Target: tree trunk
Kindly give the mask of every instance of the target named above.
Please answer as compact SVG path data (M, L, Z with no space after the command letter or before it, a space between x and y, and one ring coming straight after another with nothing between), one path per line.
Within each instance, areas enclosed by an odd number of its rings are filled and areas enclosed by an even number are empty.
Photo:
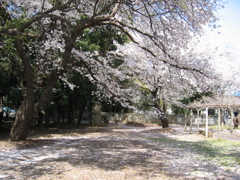
M168 120L166 116L166 110L167 108L165 103L159 95L161 91L161 88L160 87L151 92L153 97L154 97L154 107L157 109L158 113L158 117L159 117L161 122L162 128L169 128L169 125Z
M68 118L67 123L70 124L74 124L74 117L75 119L74 114L73 100L70 94L68 101L68 112L67 116Z
M71 52L74 46L77 36L73 32L73 36L67 40L65 50L61 61L61 65L62 70L60 71L57 70L52 72L47 81L47 83L40 96L38 100L35 99L34 94L34 69L31 64L31 61L24 48L24 43L17 37L15 41L15 46L18 53L22 61L23 65L26 84L26 92L23 93L24 99L25 97L23 104L19 108L16 117L15 122L11 130L10 136L12 141L26 140L31 123L33 117L39 113L51 99L53 86L55 86L59 76L63 73L71 56Z
M23 44L24 44L21 40L17 38L15 41L15 46L18 53L22 60L24 68L24 72L26 83L26 89L23 88L22 91L24 99L23 103L20 106L17 112L15 121L10 134L12 142L13 141L26 140L32 120L34 116L34 78L33 69L31 65L31 61L27 55L24 48Z
M168 120L166 116L167 106L165 102L163 100L162 103L162 108L160 109L162 116L161 118L162 128L169 128L169 125Z
M66 109L65 104L62 108L61 117L61 124L64 124L65 122L66 113Z
M2 102L2 97L0 97L0 130L2 127L3 115Z
M38 118L38 127L42 127L43 123L44 115L42 112L40 112Z
M81 106L81 107L78 114L78 123L76 124L80 125L82 120L82 117L84 112L85 106Z
M238 117L235 117L233 120L234 128L238 129L236 128L238 128L238 124L239 122Z
M49 127L50 117L49 113L50 112L46 111L45 118L45 127Z
M61 112L60 114L61 110L61 107L59 105L57 108L57 124L58 126L61 122Z
M2 127L3 115L3 111L0 110L0 131Z
M15 121L10 133L11 139L11 141L15 141L26 140L33 117L33 113L26 108L26 104L24 101L23 103L19 108L17 112Z
M162 109L161 111L160 103L161 102L157 101L156 100L155 107L158 111L158 116L161 122L161 123L162 128L169 128L169 125L168 120L166 116L166 110L165 113Z
M166 113L162 114L160 118L161 120L162 129L163 128L169 128L169 125L167 117L166 118L165 114Z
M6 111L5 114L5 121L8 121L9 117L9 112Z

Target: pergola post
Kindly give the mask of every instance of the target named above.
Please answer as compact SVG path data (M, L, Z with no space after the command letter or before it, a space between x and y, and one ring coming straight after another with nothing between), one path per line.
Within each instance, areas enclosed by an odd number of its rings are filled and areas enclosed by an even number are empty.
M197 109L197 134L199 131L199 115L200 111L201 110Z
M220 140L220 131L221 117L221 110L222 109L218 108L218 140Z
M185 109L185 123L184 132L186 132L187 128L187 109Z
M229 109L231 115L230 130L231 134L233 131L235 118L233 113L235 108L238 108L239 111L240 107L240 98L230 95L219 96L221 95L216 95L212 97L203 97L202 101L198 102L191 103L188 107L193 108L206 108L206 122L205 120L206 125L206 129L205 134L207 138L209 135L209 131L208 126L209 122L208 115L208 109L211 108L211 109L220 107L219 108L218 111L218 129L220 125L222 129L225 121L224 115L227 107L227 109ZM219 122L220 120L220 124L219 126ZM199 129L199 125L198 123L198 127ZM219 137L220 139L220 135L219 133ZM223 111L224 109L224 113Z
M206 138L208 138L208 107L206 107Z
M192 112L192 109L190 112L190 134L192 134L192 123L194 116Z
M226 109L223 109L221 113L221 130L223 130L224 124L224 117L226 116L224 116L226 113Z
M233 131L233 125L234 127L233 122L234 117L233 108L229 109L231 110L231 118L230 129L230 133L234 132Z

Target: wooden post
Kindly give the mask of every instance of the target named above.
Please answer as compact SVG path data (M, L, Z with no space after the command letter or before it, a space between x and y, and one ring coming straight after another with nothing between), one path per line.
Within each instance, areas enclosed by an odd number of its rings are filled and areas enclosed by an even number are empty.
M187 128L187 109L185 109L185 123L184 132L186 132Z
M226 109L224 109L223 111L222 109L221 116L221 129L222 131L224 127L224 123L225 119L224 121L225 117L224 119L225 116L224 116L226 113Z
M220 129L221 115L221 110L222 109L218 108L218 140L220 140Z
M206 107L206 138L208 138L208 107Z
M231 108L231 120L230 129L230 133L234 132L233 131L233 125L234 127L233 122L234 117L233 108Z
M190 134L192 134L192 123L194 116L192 112L192 109L190 112Z
M197 133L199 133L199 123L200 119L199 114L200 116L200 111L201 110L197 109Z

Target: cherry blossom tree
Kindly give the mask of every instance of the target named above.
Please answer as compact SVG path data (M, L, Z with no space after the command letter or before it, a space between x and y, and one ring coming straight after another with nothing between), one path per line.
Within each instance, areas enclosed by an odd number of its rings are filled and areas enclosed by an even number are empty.
M186 106L182 103L182 99L188 98L194 94L199 93L203 93L211 91L209 90L214 90L217 78L216 74L212 66L208 61L209 57L213 57L214 51L210 52L196 50L196 47L201 48L201 46L197 45L195 41L191 41L191 47L195 47L194 49L185 47L182 51L180 56L176 54L175 57L179 58L182 64L185 63L184 68L178 68L170 64L157 60L159 56L155 59L151 56L147 56L144 52L140 53L139 49L133 48L134 44L129 44L124 47L119 47L117 51L123 51L128 50L131 58L126 62L128 69L128 71L132 72L132 77L135 83L141 90L145 91L148 95L148 105L153 108L147 112L153 115L158 116L161 121L162 128L168 128L168 121L166 115L166 111L167 105L173 105L181 107ZM140 93L138 100L140 103L142 98ZM144 58L145 62L140 59Z
M150 63L154 66L160 66L164 65L188 72L204 74L197 66L197 59L190 62L185 61L182 52L187 45L191 37L202 31L202 27L206 24L214 25L216 19L213 12L220 7L215 0L193 0L189 1L183 0L178 1L172 0L168 1L160 0L114 0L110 1L106 0L58 0L54 1L48 0L6 0L0 4L1 10L0 14L2 25L0 28L0 33L14 39L13 43L24 68L24 85L22 88L24 101L18 110L15 123L11 131L11 140L23 140L27 138L29 128L32 120L45 105L49 102L55 85L58 79L65 79L66 72L70 69L74 69L81 74L87 77L98 86L99 92L104 93L106 97L114 96L115 100L121 101L123 105L128 106L130 101L134 96L134 92L130 87L124 89L120 82L132 79L132 74L142 76L140 69L133 69L133 62L139 66L146 66ZM133 54L129 54L129 48L124 51L112 52L102 55L96 52L85 51L79 44L82 40L86 31L93 31L98 28L107 28L109 26L116 29L121 34L125 34L133 46L139 50ZM112 64L116 57L120 57L124 59L124 63L117 67L113 68ZM144 56L134 61L127 61L134 58L135 53L140 54L144 54ZM131 70L136 70L138 73L127 71L128 66ZM151 62L144 58L151 57ZM119 48L122 45L116 44ZM76 66L80 62L81 66ZM154 67L150 69L154 72ZM161 80L164 81L164 75Z

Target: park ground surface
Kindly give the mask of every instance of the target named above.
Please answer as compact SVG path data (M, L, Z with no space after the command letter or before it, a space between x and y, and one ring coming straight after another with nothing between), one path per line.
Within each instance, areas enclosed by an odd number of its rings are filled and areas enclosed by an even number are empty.
M15 179L26 179L51 180L55 179L100 180L123 180L127 179L132 180L151 179L164 180L183 179L236 180L240 180L240 131L236 130L232 133L225 129L221 133L221 141L216 140L217 133L214 131L214 137L207 139L202 135L198 135L194 127L193 135L183 131L183 126L171 124L170 129L162 131L160 127L154 126L147 126L143 127L137 124L127 125L110 123L108 127L99 128L71 129L51 129L39 131L35 130L31 131L30 135L28 140L21 142L11 142L4 138L0 138L0 179L10 180Z

